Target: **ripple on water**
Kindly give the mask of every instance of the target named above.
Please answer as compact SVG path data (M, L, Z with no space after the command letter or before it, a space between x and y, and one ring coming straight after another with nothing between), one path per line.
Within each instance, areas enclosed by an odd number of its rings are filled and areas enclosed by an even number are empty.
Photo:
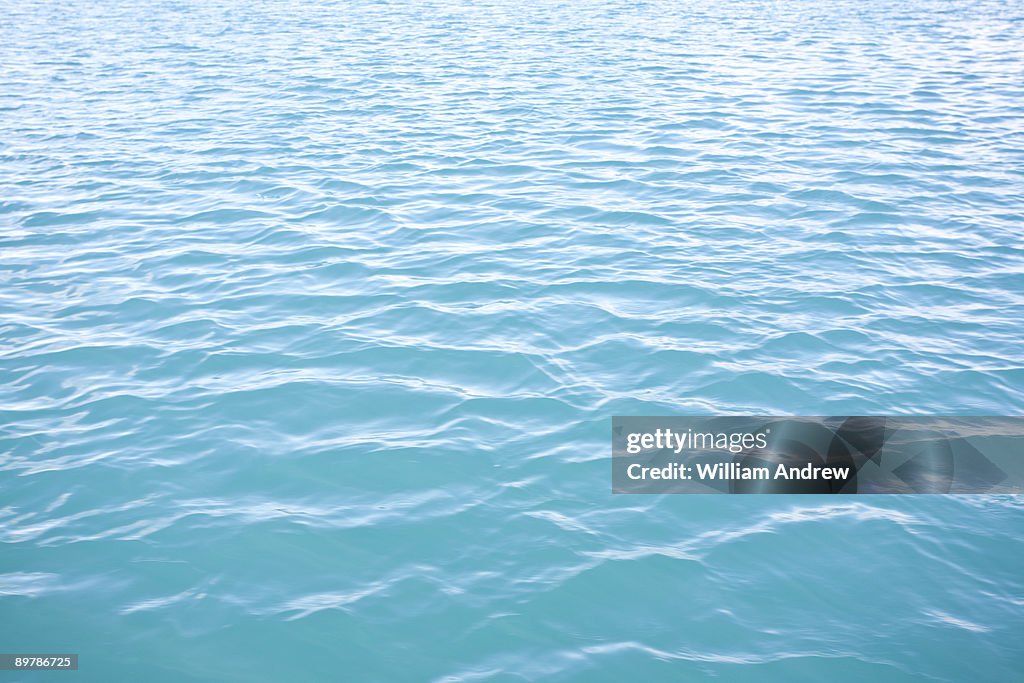
M13 651L76 650L95 679L188 680L269 680L334 678L344 669L369 680L666 680L705 675L731 680L1016 680L1020 667L1022 503L1013 497L815 500L611 496L605 459L608 418L615 414L1015 414L1024 407L1024 251L1022 247L1022 9L1015 1L885 2L461 2L170 2L40 0L8 6L0 22L0 487L0 638Z

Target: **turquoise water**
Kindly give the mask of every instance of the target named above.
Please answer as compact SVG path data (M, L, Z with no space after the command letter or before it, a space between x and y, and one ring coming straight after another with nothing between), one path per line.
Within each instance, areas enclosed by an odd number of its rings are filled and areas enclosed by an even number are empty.
M611 496L607 438L612 414L1022 414L1024 391L1024 3L985 1L666 2L361 2L113 0L101 3L5 2L0 27L0 652L79 652L79 673L0 676L5 680L155 681L683 681L1011 681L1024 668L1024 504L1014 497L763 497Z

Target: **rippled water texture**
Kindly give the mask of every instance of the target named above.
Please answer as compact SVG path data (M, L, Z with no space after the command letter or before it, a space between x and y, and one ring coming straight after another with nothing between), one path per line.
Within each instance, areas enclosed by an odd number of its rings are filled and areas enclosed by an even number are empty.
M82 670L64 681L564 680L882 681L1012 681L1024 666L1024 504L1017 498L612 497L606 439L612 414L1022 414L1024 404L1024 3L1013 1L569 2L25 1L3 3L0 24L0 652L80 652Z

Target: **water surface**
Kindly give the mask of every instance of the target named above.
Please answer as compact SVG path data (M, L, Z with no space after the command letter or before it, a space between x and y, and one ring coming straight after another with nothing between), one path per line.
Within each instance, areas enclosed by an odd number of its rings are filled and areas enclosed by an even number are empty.
M1024 4L1016 1L626 2L112 0L104 3L31 0L5 4L0 23L0 651L79 652L81 681L485 680L970 681L1014 681L1024 664L1024 512L1019 498L761 498L610 495L607 436L612 414L1022 414L1024 403Z

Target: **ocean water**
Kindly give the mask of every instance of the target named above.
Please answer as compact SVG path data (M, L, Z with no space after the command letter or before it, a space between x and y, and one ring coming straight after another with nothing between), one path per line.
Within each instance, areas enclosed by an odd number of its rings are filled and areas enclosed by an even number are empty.
M1024 500L1011 497L612 496L608 459L612 414L1024 414L1024 3L1009 0L563 1L21 0L0 10L0 652L78 652L78 673L0 675L0 681L852 681L1013 681L1024 668Z

